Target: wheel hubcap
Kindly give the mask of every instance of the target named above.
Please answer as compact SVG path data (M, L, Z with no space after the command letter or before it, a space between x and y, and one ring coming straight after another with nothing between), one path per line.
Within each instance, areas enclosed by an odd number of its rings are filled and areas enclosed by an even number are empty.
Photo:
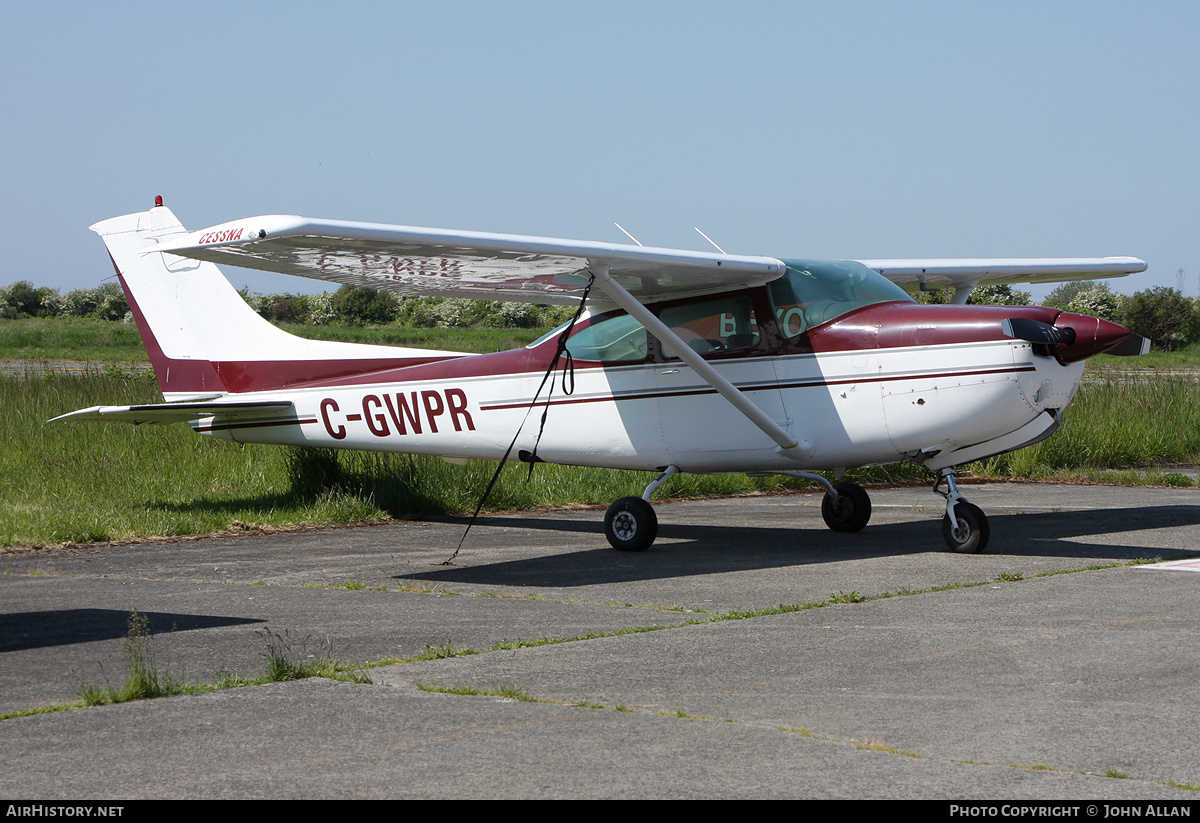
M955 526L952 531L953 538L959 543L965 543L970 537L971 532L969 524L962 519L956 518L955 522Z
M635 518L628 512L620 512L613 520L613 531L617 538L623 541L631 540L637 532L637 523Z

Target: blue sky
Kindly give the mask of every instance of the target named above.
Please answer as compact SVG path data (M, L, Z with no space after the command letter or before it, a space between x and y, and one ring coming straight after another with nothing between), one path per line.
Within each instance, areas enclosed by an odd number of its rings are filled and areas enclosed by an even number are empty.
M1193 227L1200 203L1200 65L1195 55L1200 5L1193 2L686 2L193 3L49 2L0 2L4 156L0 222L6 258L0 286L22 279L67 290L95 286L113 272L91 222L149 207L157 193L191 229L255 214L276 213L621 242L616 220L647 245L709 249L696 225L729 252L802 257L1138 256L1150 262L1149 272L1113 282L1122 292L1175 283L1183 267L1186 295L1200 290L1200 245ZM314 291L313 281L229 269L233 284L263 291Z

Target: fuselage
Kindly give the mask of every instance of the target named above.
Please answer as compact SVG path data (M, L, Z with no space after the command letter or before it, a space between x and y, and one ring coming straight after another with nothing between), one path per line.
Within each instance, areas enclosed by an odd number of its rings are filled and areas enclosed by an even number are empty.
M924 461L997 442L1010 448L1025 443L1002 439L1029 426L1030 439L1053 425L1078 388L1084 366L1004 335L1001 320L1021 316L1052 324L1060 312L1036 307L927 306L903 298L855 307L813 325L799 323L766 287L654 305L655 312L709 347L703 357L785 429L810 444L804 455L788 456L703 380L620 311L585 316L571 331L572 366L564 388L563 362L530 413L531 402L556 354L557 333L521 350L468 356L237 395L239 399L289 399L295 415L214 426L211 420L193 424L199 432L232 440L437 455L450 458L502 458L527 415L534 421L519 437L516 449L533 449L543 405L550 406L536 456L554 463L649 470L675 465L687 472L749 472L844 468L909 460Z

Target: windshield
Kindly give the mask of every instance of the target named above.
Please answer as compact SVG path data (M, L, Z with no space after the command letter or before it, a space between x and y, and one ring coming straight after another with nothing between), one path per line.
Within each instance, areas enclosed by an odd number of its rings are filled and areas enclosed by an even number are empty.
M778 326L785 337L795 337L813 327L860 307L886 302L899 301L912 302L912 298L901 288L859 262L827 260L784 260L787 270L785 276L769 284L769 291Z

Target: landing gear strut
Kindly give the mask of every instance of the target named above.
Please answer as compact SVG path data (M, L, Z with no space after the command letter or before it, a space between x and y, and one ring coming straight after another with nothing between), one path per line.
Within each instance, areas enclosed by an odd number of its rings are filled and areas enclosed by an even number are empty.
M981 553L987 545L990 535L990 528L986 516L981 509L970 503L959 494L954 478L954 468L941 469L933 488L935 492L945 497L947 501L942 527L944 540L951 551L962 553ZM941 491L940 487L944 481L946 485L946 491Z

